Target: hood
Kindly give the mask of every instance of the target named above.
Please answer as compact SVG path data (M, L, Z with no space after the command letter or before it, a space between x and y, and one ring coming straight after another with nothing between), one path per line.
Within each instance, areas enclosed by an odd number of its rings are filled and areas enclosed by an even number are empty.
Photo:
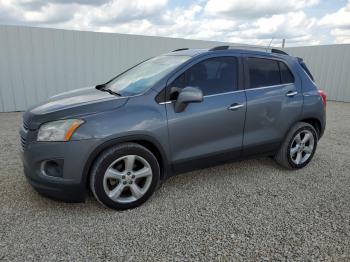
M128 99L125 97L118 97L102 91L95 89L95 87L87 87L63 93L51 97L46 101L30 108L24 113L23 120L30 129L36 129L42 123L59 119L76 117L88 114L98 113L104 111L115 109L125 104Z

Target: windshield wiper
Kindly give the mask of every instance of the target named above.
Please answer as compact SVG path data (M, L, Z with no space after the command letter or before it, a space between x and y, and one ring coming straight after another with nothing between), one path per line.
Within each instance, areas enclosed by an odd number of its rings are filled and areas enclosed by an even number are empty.
M108 85L104 84L98 84L100 85L96 85L95 88L98 90L102 90L103 89Z
M110 93L112 95L118 96L121 97L122 95L121 94L114 91L110 89L106 88L102 89L99 90Z
M123 96L121 94L114 91L106 87L108 86L105 84L101 84L99 85L98 85L95 87L96 89L101 91L110 93L112 95L121 96L119 97Z

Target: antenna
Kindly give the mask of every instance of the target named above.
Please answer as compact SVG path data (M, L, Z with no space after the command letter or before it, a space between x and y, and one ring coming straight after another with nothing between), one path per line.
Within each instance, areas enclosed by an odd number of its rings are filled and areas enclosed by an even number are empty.
M269 44L266 49L266 53L267 52L271 45L274 39L274 38L273 36Z

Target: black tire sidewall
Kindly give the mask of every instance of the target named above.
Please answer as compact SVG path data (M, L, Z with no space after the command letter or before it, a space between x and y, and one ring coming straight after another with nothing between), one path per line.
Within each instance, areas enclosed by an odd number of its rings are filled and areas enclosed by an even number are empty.
M316 130L310 125L306 124L305 125L299 128L294 132L293 133L289 140L286 155L287 153L287 158L288 162L292 168L297 169L299 169L305 167L312 159L315 153L317 148L318 138ZM304 130L307 130L311 132L314 138L314 148L312 153L308 159L308 160L301 164L295 164L292 160L290 154L290 149L293 141L296 135L302 131Z
M157 160L151 152L145 148L141 146L132 146L124 145L126 146L117 147L113 150L109 150L102 155L97 163L95 170L93 185L95 194L99 201L108 207L121 210L133 208L138 206L145 202L153 193L158 185L160 174L160 170L159 165ZM112 200L108 197L104 190L103 185L103 180L106 170L115 160L126 155L137 155L143 158L150 164L152 171L152 179L151 184L149 188L145 194L139 199L133 202L129 203L119 203Z

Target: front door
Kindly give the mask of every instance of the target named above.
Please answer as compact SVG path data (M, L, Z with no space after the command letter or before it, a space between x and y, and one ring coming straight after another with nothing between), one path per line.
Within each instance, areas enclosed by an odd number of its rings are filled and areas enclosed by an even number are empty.
M198 103L190 103L183 112L177 113L174 110L174 103L166 103L168 122L169 138L171 150L171 159L174 165L175 170L183 171L185 170L210 165L218 161L223 160L231 159L239 156L241 152L246 106L246 99L244 91L238 89L238 57L223 57L210 58L199 62L188 69L167 86L172 87L183 88L187 86L199 87L202 90L204 98L202 102Z

